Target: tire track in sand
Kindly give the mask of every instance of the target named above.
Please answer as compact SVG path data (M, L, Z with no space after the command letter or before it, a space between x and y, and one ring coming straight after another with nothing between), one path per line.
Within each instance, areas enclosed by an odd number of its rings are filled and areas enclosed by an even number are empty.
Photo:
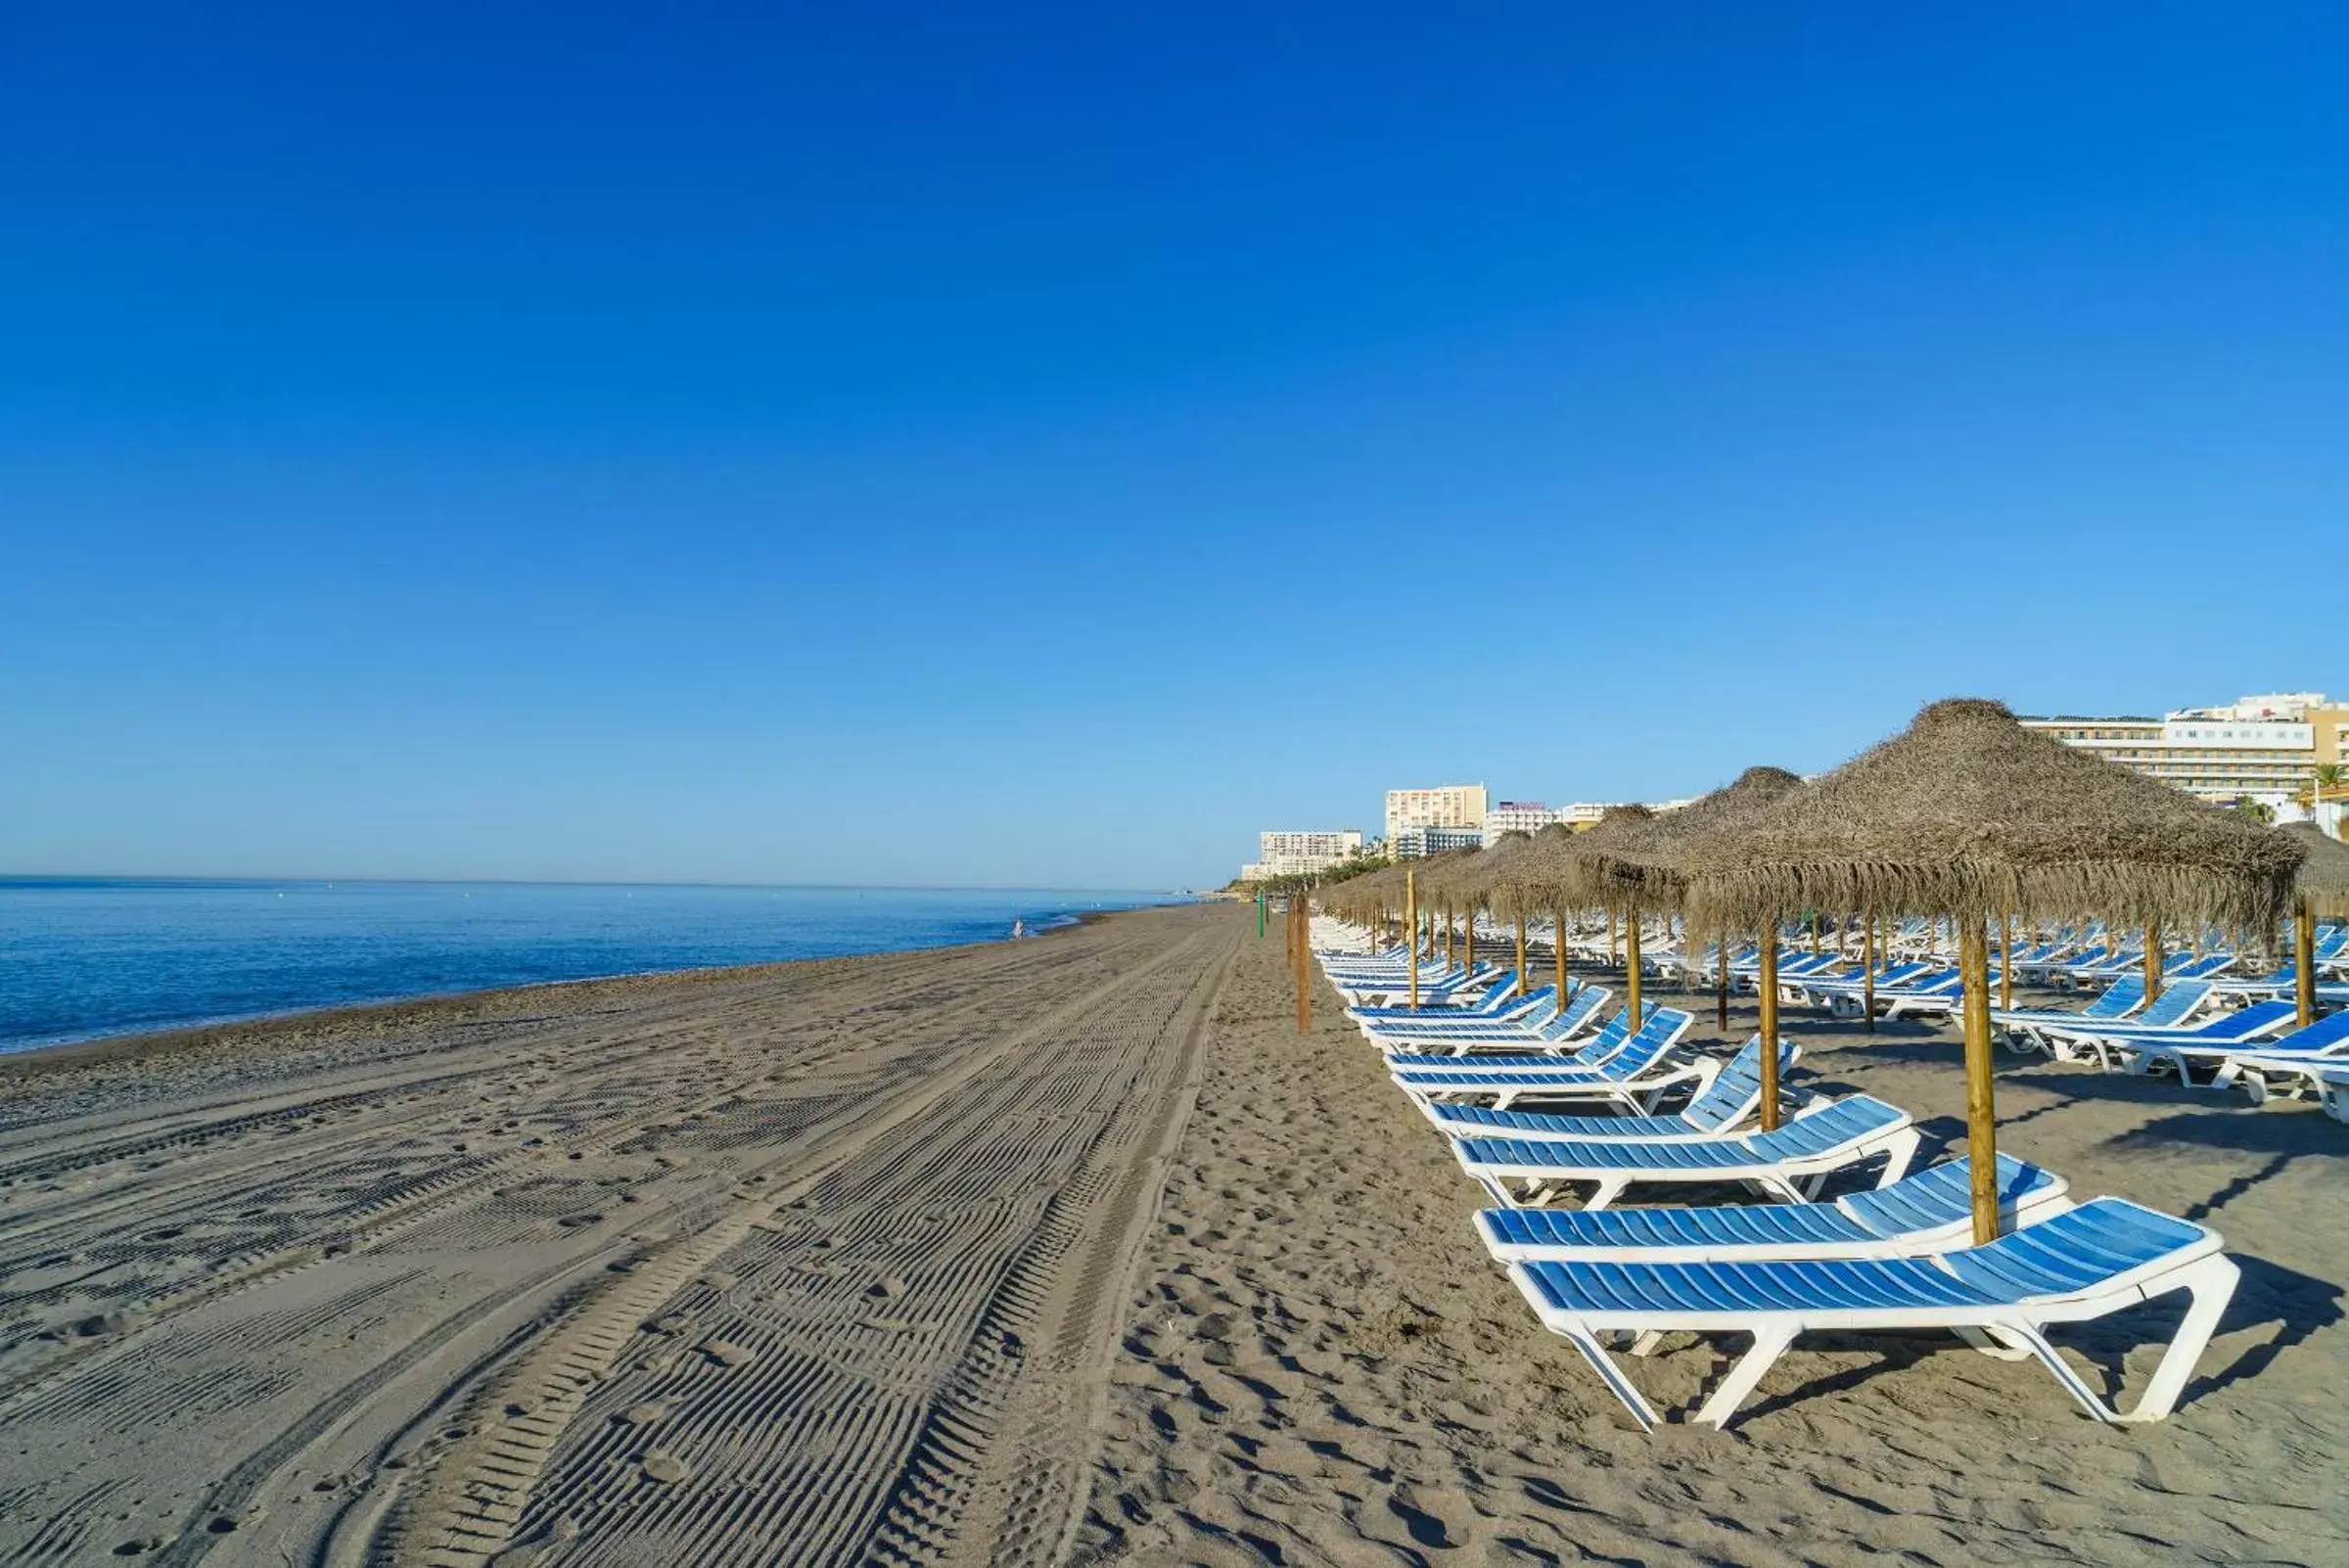
M664 1495L662 1560L687 1562L698 1545L723 1562L853 1560L867 1535L901 1543L949 1535L976 1477L963 1435L999 1426L1000 1346L1018 1324L1108 1321L1092 1305L1111 1299L1102 1287L1130 1253L1129 1224L1103 1227L1128 1211L1143 1175L1127 1156L1138 1133L1157 1134L1176 1109L1168 1084L1186 1081L1201 1014L1229 962L1205 960L1214 939L1194 936L1040 1018L885 1111L789 1161L783 1184L738 1203L596 1295L474 1396L457 1422L477 1435L442 1460L427 1493L337 1549L335 1563L381 1559L449 1568L530 1556L561 1545L564 1521L594 1513L608 1473L643 1465L612 1412L702 1404L716 1427L787 1425L821 1459L858 1448L879 1456L912 1451L885 1466L833 1464L822 1497L798 1493L781 1508ZM951 1272L977 1275L981 1287L959 1328L963 1352L923 1422L857 1421L844 1434L804 1420L827 1382L821 1339L761 1356L741 1373L688 1389L624 1386L662 1380L652 1363L623 1374L619 1364L651 1338L644 1327L722 1259L728 1281L783 1261L768 1244L805 1228L791 1214L811 1207L866 1220L949 1201L1003 1207L1004 1188L1036 1175L1037 1157L1073 1171L1035 1224L1014 1214L1004 1236L1015 1253L1009 1268L986 1247L966 1248ZM1000 1137L997 1127L1045 1106L1049 1118L1087 1098L1100 1106L1085 1136ZM620 1550L629 1532L596 1528L562 1559L595 1560L599 1547ZM691 1542L688 1516L728 1521L722 1537ZM1174 1074L1161 1049L1170 1017L1182 1020ZM871 1339L868 1314L852 1311L829 1327ZM904 1267L906 1250L884 1237L876 1267ZM725 1327L727 1345L760 1337L747 1327ZM1081 1499L1073 1467L1055 1497ZM767 1555L752 1547L745 1533L772 1540Z

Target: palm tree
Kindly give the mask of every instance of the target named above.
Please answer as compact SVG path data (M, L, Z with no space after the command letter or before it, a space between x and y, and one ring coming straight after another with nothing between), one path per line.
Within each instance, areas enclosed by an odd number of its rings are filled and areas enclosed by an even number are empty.
M2302 807L2312 810L2316 803L2327 792L2337 788L2343 781L2344 769L2341 763L2320 763L2315 766L2312 784L2302 786L2295 798Z

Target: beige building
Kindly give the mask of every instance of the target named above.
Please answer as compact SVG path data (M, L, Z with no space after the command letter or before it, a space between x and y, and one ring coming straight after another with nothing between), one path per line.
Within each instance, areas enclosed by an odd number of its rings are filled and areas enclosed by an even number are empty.
M2247 796L2271 805L2284 805L2315 786L2318 766L2340 764L2349 735L2349 706L2332 705L2322 692L2254 695L2223 708L2178 710L2157 717L2142 715L2023 717L2023 724L2208 800L2224 803Z
M1471 829L1481 834L1489 806L1486 785L1476 784L1387 791L1385 813L1385 838L1392 848L1404 831L1416 828Z

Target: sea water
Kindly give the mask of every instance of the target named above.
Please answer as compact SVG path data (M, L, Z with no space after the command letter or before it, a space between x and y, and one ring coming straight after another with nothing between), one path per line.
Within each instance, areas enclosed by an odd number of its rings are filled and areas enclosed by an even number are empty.
M530 983L908 949L1008 938L1016 922L1037 933L1089 912L1175 900L1169 895L1039 890L976 891L786 887L146 880L0 877L0 1051L164 1028Z

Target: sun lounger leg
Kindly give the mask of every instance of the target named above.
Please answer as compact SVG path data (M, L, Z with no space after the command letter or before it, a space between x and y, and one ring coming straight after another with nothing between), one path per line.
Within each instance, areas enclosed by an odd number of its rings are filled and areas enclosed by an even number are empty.
M2011 1337L1995 1337L2003 1331L1967 1325L1956 1327L1955 1332L1961 1341L1982 1354L2003 1360L2030 1360L2036 1353L2029 1345L2012 1342Z
M1798 1331L1792 1324L1771 1323L1756 1331L1754 1342L1698 1409L1693 1418L1725 1430L1738 1407L1758 1384L1761 1378L1790 1344Z
M1629 1177L1610 1176L1600 1180L1584 1206L1588 1210L1595 1211L1607 1208L1623 1191L1629 1183Z
M1904 1128L1888 1141L1886 1164L1877 1183L1879 1188L1889 1186L1903 1178L1908 1172L1921 1141L1921 1133L1913 1128Z
M1553 1328L1567 1338L1598 1373L1644 1431L1652 1431L1658 1423L1659 1418L1640 1393L1607 1353L1588 1331L1579 1327L1562 1327L1552 1324Z
M2134 1422L2161 1419L2170 1413L2211 1338L2239 1281L2240 1269L2232 1260L2216 1255L2191 1268L2183 1278L2181 1286L2189 1292L2189 1308L2144 1394L2132 1409L2115 1412L2115 1419Z

